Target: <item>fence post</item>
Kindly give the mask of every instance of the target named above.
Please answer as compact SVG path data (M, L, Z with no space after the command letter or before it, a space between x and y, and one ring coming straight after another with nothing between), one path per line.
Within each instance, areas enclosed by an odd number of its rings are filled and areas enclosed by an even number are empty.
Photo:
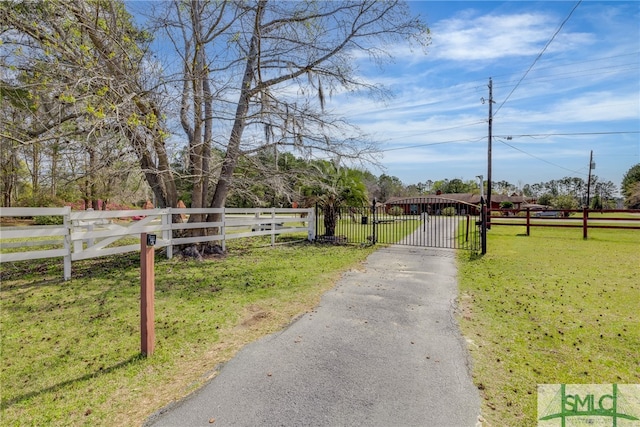
M319 219L318 204L316 201L315 206L315 213L314 217L315 221L315 230L316 238L319 228L319 222L318 224Z
M275 217L276 219L275 207L274 207L272 208L271 209L271 247L275 246L275 238L276 232L275 227L276 229Z
M312 242L315 240L316 236L316 218L315 211L313 208L309 208L308 219L308 240Z
M166 255L167 259L171 259L173 257L172 234L172 223L173 225L172 216L172 208L167 208L164 214L161 216L162 220L161 222L163 230L162 231L162 239L168 242L166 249Z
M220 229L222 233L223 238L222 239L222 244L221 244L223 253L224 252L226 252L226 238L225 240L226 234L226 208L222 208L221 220L222 224L221 228Z
M587 239L588 237L588 207L584 207L583 210L583 239Z
M63 218L63 224L66 230L66 233L64 237L64 249L66 250L66 254L63 258L63 277L65 281L70 280L71 278L71 252L72 248L71 241L71 217L70 219L71 208L67 206L64 213Z
M76 241L72 241L73 247L73 252L76 253L82 252L84 248L84 241L82 240L74 240ZM71 221L70 235L73 231L74 227L80 228L80 220L76 220L72 222Z
M151 235L146 233L140 233L141 257L140 273L141 280L140 319L141 329L141 353L145 356L150 356L154 353L155 345L155 317L154 308L155 286L154 263L154 253L155 235Z
M527 207L526 210L526 235L529 236L530 236L530 208Z

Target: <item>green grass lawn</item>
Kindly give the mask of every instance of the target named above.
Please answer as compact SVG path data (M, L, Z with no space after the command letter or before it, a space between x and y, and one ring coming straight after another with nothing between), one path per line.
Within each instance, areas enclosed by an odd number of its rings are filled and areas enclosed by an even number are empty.
M377 220L384 220L393 221L393 223L386 222L382 222L376 225L376 237L378 242L390 243L394 243L399 241L416 230L421 224L418 216L408 216L396 217L388 215L378 215ZM363 215L359 213L351 218L346 215L336 221L335 235L345 237L348 243L365 244L371 242L373 234L372 216L367 216L367 224L362 224L361 219ZM318 229L317 233L319 236L325 234L325 229L323 221L324 217L321 214L317 221L318 225Z
M474 362L473 377L484 398L482 413L489 426L536 426L537 384L640 383L640 230L589 230L589 239L583 241L580 229L537 228L528 238L520 228L493 226L488 235L488 253L482 257L459 256L460 322Z
M232 357L244 345L265 334L279 330L299 314L314 308L323 292L331 288L341 273L363 261L376 247L299 244L290 246L264 247L271 240L267 237L228 241L228 256L201 261L156 258L156 353L149 359L140 356L139 313L139 254L131 254L74 262L72 281L62 282L61 262L45 260L1 265L0 297L2 425L139 425L151 412L195 389L214 374L216 366ZM579 229L536 228L532 237L521 236L521 228L496 226L489 232L488 255L469 259L468 252L460 252L460 321L474 360L474 379L484 396L483 415L491 426L530 426L536 424L536 385L540 383L640 383L640 321L637 314L640 297L640 231L590 229L589 240L583 240Z
M316 306L322 293L331 288L341 272L355 267L376 248L371 247L300 244L263 248L270 238L266 237L228 241L228 256L198 262L176 258L167 261L161 254L156 256L156 353L150 358L140 357L139 306L139 253L74 262L72 280L63 282L60 261L44 260L1 265L2 285L0 289L1 361L2 425L139 425L152 412L192 391L213 375L218 364L229 359L245 344L263 335L280 329L297 316Z

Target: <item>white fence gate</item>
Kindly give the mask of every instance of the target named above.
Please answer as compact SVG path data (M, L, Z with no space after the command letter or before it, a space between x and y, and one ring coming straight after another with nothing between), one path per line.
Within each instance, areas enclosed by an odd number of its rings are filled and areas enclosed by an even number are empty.
M231 208L207 209L174 208L143 210L93 211L71 211L70 207L59 208L0 208L0 217L62 217L62 225L39 225L0 227L0 263L60 257L64 259L64 279L71 279L71 261L136 251L140 251L140 233L157 234L156 247L165 247L167 258L173 257L173 246L216 241L225 249L225 240L267 235L271 235L271 245L275 245L275 239L277 235L305 232L309 241L315 238L314 209L270 208L241 209ZM214 235L173 238L175 230L205 229L218 228L220 233ZM220 222L188 222L188 218L195 214L220 214ZM180 216L184 221L173 223L173 216ZM132 242L122 242L129 237ZM47 249L29 249L39 247Z

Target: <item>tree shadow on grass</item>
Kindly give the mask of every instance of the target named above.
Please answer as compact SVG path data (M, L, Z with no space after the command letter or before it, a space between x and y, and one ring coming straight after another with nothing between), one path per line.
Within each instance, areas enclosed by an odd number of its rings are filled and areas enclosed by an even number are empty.
M61 259L45 259L47 260L25 261L6 263L0 271L0 279L3 283L3 287L12 288L11 279L23 281L33 277L32 281L18 285L13 288L26 288L47 285L59 285L63 283L63 264ZM108 256L72 262L71 280L90 278L120 271L138 268L140 261L139 253Z
M138 353L121 362L109 367L97 371L92 373L86 374L80 377L68 380L43 389L23 394L7 400L3 400L0 407L3 411L10 407L23 401L28 400L46 393L52 393L74 384L83 382L107 374L111 373L145 358L142 354Z
M472 251L469 251L469 260L472 261L476 261L481 260L484 256L485 255L480 252Z

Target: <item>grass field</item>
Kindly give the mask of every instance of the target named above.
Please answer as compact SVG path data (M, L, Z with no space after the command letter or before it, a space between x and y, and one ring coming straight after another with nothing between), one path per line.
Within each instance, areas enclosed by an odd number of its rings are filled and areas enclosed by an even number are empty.
M293 246L263 247L270 238L229 241L229 255L200 262L156 257L156 353L149 359L139 356L139 254L74 262L72 281L63 282L60 261L42 261L1 265L0 301L2 425L139 425L151 412L193 390L215 374L216 365L231 358L243 345L284 326L299 314L312 309L326 290L330 289L343 270L356 267L377 247L300 244ZM582 241L580 229L539 228L532 237L520 236L521 228L495 226L489 233L488 255L469 258L465 251L460 259L460 320L474 360L474 379L484 396L483 414L490 426L535 426L536 386L540 383L640 383L640 321L637 314L639 301L640 231L590 230L590 238Z
M376 225L376 237L378 242L382 242L391 243L399 241L416 230L421 224L418 216L410 216L396 217L388 215L378 215L376 220L382 220L393 221L393 223L386 222L382 222ZM349 243L365 243L370 242L373 236L373 226L371 222L372 217L367 217L368 223L363 225L360 221L363 214L358 213L351 218L348 217L336 220L335 235L345 237ZM321 214L318 219L318 235L324 234L325 230L323 222L323 217Z
M1 425L138 425L155 410L195 389L214 374L216 365L229 359L245 344L263 335L280 329L295 317L317 305L321 294L332 287L342 271L356 267L375 247L300 244L273 248L261 246L269 241L261 238L229 241L228 256L201 262L156 256L156 353L148 359L140 356L139 309L139 254L134 254L74 262L72 281L63 282L60 261L42 261L2 265L2 285L0 295L2 412Z
M474 361L473 376L484 398L482 410L487 426L536 426L537 384L640 383L640 230L589 230L589 239L583 240L579 229L536 228L532 236L522 236L520 228L493 226L488 235L488 253L483 257L459 256L460 322Z

